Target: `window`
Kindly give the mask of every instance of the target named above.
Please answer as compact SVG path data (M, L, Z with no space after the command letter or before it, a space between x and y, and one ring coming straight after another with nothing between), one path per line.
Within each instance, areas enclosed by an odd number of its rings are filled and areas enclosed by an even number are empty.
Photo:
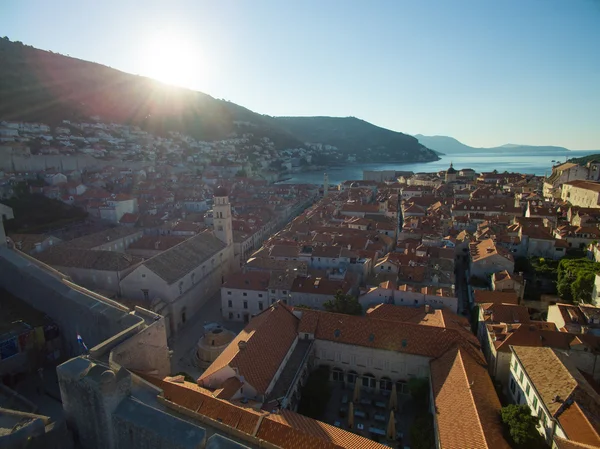
M244 309L248 309L248 302L246 301L243 302L243 307Z
M258 297L261 298L263 297L263 294L258 294Z
M228 307L231 308L232 308L232 300L228 300Z
M247 296L247 293L245 292L244 291L243 296Z
M537 410L538 403L538 399L537 396L534 396L533 401L533 407L532 407L534 412L538 411Z
M516 359L514 360L513 369L515 372L516 374L518 371L518 364Z
M275 290L273 288L271 291L272 294L275 294Z
M515 393L516 388L516 384L514 380L515 379L511 377L510 382L510 389L513 394Z
M148 289L142 289L143 295L145 301L149 301L149 293Z
M525 372L521 371L519 377L520 384L521 383L523 383L524 377L524 373Z
M283 293L285 295L287 295L287 290L284 290Z
M547 417L545 413L541 412L542 418L543 423L544 427L547 427Z
M231 312L229 312L229 320L232 320L233 318L233 313Z
M263 303L264 302L260 301L259 300L258 305L259 310L261 310L262 312L263 308Z
M227 291L227 295L231 295L233 293L231 291Z
M530 385L531 384L527 383L526 388L526 395L528 398L530 391Z

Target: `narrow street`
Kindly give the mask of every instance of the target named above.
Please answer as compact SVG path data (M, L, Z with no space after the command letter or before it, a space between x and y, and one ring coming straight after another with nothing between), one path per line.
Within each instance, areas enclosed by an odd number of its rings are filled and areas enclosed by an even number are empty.
M459 255L455 265L455 285L458 302L458 313L467 317L470 317L470 310L468 292L468 285L466 275L467 263L463 255Z

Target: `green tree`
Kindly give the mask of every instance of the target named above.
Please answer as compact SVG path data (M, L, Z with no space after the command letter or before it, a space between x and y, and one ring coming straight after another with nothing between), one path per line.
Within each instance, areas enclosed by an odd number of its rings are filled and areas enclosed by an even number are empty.
M537 429L539 418L531 414L531 410L527 404L517 405L511 404L501 409L501 417L506 431L516 448L540 448L545 447L544 441Z
M329 312L341 313L345 314L354 315L362 315L362 307L358 301L356 297L350 295L344 294L342 290L338 290L334 298L328 301L323 304L324 308Z
M557 290L559 295L563 300L574 303L587 302L591 299L592 290L596 273L600 271L600 264L592 261L586 258L580 258L576 259L562 259L558 265L557 276Z

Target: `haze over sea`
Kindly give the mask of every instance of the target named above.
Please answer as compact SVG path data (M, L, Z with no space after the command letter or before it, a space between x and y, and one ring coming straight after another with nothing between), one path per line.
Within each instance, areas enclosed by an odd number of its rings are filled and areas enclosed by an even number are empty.
M567 158L580 157L600 153L600 149L596 151L585 151L555 152L547 154L533 153L518 153L488 154L484 153L440 155L440 160L434 162L420 163L382 163L351 165L328 169L330 184L337 184L346 180L361 180L363 170L389 170L421 172L436 172L447 169L452 161L455 169L471 168L478 172L490 172L494 170L540 175L550 175L554 161L563 163ZM313 171L293 174L291 178L281 182L286 184L297 183L323 184L323 171Z

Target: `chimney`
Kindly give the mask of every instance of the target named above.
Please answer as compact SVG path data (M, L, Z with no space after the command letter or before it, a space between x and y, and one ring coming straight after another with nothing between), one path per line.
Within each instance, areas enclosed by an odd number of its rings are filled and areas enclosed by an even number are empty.
M154 245L155 249L155 250L159 250L160 242L160 240L157 240Z
M246 348L247 342L244 340L240 340L238 343L238 347L240 351Z
M425 312L426 313L428 313L426 314L430 313L430 306L431 305L427 304L424 306Z

